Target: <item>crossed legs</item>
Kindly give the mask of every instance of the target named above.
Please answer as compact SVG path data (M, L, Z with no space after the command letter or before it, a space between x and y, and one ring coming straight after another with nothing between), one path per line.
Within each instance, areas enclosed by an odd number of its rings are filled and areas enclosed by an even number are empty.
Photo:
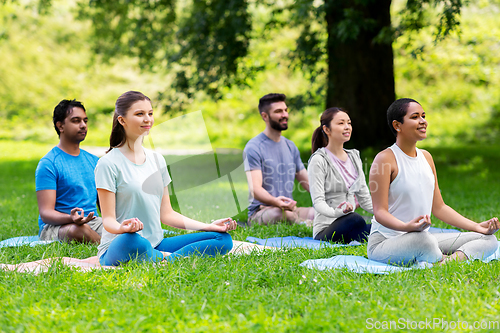
M111 243L108 249L99 259L101 265L112 266L117 266L128 261L133 260L153 262L163 261L164 257L163 251L172 253L164 258L168 261L172 262L181 257L189 256L194 254L204 256L214 256L218 254L225 254L231 250L232 246L232 240L230 235L226 233L210 232L197 232L168 238L164 238L154 249L148 240L136 233L126 233L118 235Z
M494 235L488 235L472 232L448 233L431 233L427 231L421 232L412 232L391 238L386 238L378 232L371 234L369 237L367 250L369 259L391 264L406 265L415 261L423 261L431 263L442 261L445 262L450 259L464 260L469 259L481 259L487 257L495 252L498 246L498 241Z
M249 220L250 223L255 223L263 225L268 225L275 224L281 222L297 223L298 224L309 221L312 221L314 218L314 207L297 207L292 211L287 210L283 210L277 207L269 206L261 206L259 210L252 215Z

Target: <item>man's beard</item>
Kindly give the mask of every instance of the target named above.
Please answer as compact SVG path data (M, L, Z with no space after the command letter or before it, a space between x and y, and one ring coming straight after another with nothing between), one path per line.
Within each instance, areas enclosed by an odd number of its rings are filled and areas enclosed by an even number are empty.
M283 124L283 125L278 122L280 121L275 121L271 119L269 119L271 128L275 130L280 131L287 130L288 126L287 124Z

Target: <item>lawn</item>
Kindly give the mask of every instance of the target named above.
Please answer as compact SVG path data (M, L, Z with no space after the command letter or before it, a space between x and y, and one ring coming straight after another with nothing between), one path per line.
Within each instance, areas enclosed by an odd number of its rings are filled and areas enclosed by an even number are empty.
M283 252L266 251L260 254L211 258L189 257L165 266L131 263L118 270L103 270L85 273L57 264L47 272L38 275L0 271L0 296L3 314L0 318L0 332L60 331L69 332L117 331L132 332L304 332L367 331L387 326L402 331L420 327L427 331L472 331L471 325L486 327L500 321L499 262L452 263L446 266L387 275L362 275L340 270L324 271L311 270L298 265L305 260L330 257L339 254L366 255L366 245L357 247L327 248L319 250L293 249ZM443 197L448 204L471 219L482 220L497 215L500 210L500 147L430 148L436 163ZM2 221L0 240L21 235L33 235L38 233L34 173L38 160L50 147L44 145L0 141L0 214ZM244 197L244 180L237 171L230 179L223 176L238 168L237 157L217 155L217 161L229 161L230 169L220 163L214 174L211 158L205 165L202 158L195 163L176 163L189 174L201 175L215 181L206 187L192 178L192 183L174 180L172 201L183 213L206 220L228 212L241 220L245 217L244 206L232 204ZM72 245L55 243L46 246L0 249L0 263L18 263L52 257L67 256L85 258L96 254L96 247L88 245ZM247 236L267 237L291 235L312 236L311 230L304 226L279 226L241 228L231 233L235 240L245 240ZM296 192L299 204L311 204L307 194ZM180 199L182 192L192 200ZM439 221L433 220L435 226L444 227ZM373 156L365 156L369 162Z

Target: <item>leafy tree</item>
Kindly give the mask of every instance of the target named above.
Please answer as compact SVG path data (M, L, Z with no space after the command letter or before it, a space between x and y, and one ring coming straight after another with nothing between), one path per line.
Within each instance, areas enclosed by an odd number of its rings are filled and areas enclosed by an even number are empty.
M386 126L385 111L395 97L393 57L392 43L399 36L417 31L429 25L435 25L436 42L445 37L459 25L460 12L466 0L407 0L399 13L397 22L391 23L391 0L307 0L253 3L248 0L193 0L187 4L173 0L80 0L80 18L87 18L92 21L95 37L93 46L96 53L107 60L118 54L139 57L142 66L151 70L165 70L176 73L174 88L189 100L197 90L203 90L215 97L220 97L220 86L245 85L258 69L241 61L248 53L252 38L262 38L252 33L252 6L269 8L272 12L266 28L273 29L287 26L296 27L301 31L296 48L291 55L293 63L315 80L326 70L326 96L325 107L342 106L349 110L356 132L351 143L359 148L385 145L393 140ZM417 48L413 53L418 56Z

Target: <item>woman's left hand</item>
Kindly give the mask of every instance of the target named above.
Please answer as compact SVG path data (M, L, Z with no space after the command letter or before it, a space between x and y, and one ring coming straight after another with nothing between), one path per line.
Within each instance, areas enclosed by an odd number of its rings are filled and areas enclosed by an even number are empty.
M230 218L222 218L224 219L220 219L213 221L210 225L209 223L210 229L209 231L223 232L227 232L236 229L237 225L236 221L235 221Z
M490 220L479 223L478 224L478 228L477 232L488 235L494 234L496 232L500 229L500 224L499 219L495 217L491 219Z
M344 214L347 214L353 211L354 209L352 204L347 201L343 201L345 202L340 203L337 208L338 208L342 209ZM344 206L344 208L341 207Z

